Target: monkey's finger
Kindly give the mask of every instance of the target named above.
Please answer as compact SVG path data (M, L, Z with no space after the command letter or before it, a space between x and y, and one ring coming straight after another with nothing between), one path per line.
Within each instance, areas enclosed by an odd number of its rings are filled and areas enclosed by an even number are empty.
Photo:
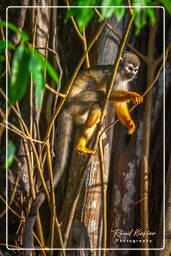
M143 102L143 98L140 96L136 96L134 102L135 104L139 104Z
M138 97L135 97L134 102L134 104L139 104Z
M139 103L139 104L143 102L143 97L141 96L138 97Z

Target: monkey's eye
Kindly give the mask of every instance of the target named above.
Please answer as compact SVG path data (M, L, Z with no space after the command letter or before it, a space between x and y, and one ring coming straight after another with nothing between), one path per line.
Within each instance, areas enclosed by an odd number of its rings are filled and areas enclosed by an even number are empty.
M128 70L129 72L133 72L134 69L132 65L128 65Z
M135 68L134 70L135 74L138 70L138 68Z

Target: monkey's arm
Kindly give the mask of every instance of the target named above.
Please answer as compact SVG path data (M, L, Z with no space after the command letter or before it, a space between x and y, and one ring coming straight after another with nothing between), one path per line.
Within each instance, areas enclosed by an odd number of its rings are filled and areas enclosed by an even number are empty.
M130 101L132 101L136 104L140 104L143 100L143 98L138 93L130 91L116 91L110 96L109 101L114 103L114 108L116 112L117 116L121 123L127 127L128 129L128 133L131 134L134 132L136 127L133 120L132 119L130 114L126 103Z
M130 114L127 106L126 103L114 103L114 108L118 118L121 123L128 128L128 134L132 135L135 130L136 127L134 122Z
M129 91L115 91L117 92L112 93L110 97L109 96L109 101L112 102L128 102L132 101L136 104L140 104L143 100L142 96L139 94L135 92Z

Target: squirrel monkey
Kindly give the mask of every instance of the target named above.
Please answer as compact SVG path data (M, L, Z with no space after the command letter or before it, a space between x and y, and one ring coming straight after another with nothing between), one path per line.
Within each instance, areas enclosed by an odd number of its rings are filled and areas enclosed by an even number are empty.
M92 137L96 129L97 124L100 122L101 114L101 105L104 99L109 86L110 86L111 80L112 75L113 65L97 65L79 73L76 78L66 101L64 109L66 119L70 118L76 124L82 126L81 136L78 139L76 143L75 149L80 152L90 154L95 154L96 152L86 146ZM128 133L132 135L135 130L135 125L128 110L127 103L131 101L137 104L141 103L143 99L137 92L128 91L128 83L135 78L139 68L140 62L137 56L131 52L126 52L121 59L119 67L117 72L116 77L110 97L108 101L113 103L116 114L121 123L128 128Z

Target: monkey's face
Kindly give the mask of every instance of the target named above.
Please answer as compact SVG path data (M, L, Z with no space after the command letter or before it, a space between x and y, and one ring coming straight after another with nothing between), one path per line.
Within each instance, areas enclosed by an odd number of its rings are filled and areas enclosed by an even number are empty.
M124 79L129 80L129 81L134 79L136 77L140 64L139 58L133 53L131 52L126 52L121 59L120 65L121 63L121 68Z
M138 66L134 66L132 63L128 63L127 62L123 63L123 73L124 77L128 80L132 80L136 77L138 70Z

